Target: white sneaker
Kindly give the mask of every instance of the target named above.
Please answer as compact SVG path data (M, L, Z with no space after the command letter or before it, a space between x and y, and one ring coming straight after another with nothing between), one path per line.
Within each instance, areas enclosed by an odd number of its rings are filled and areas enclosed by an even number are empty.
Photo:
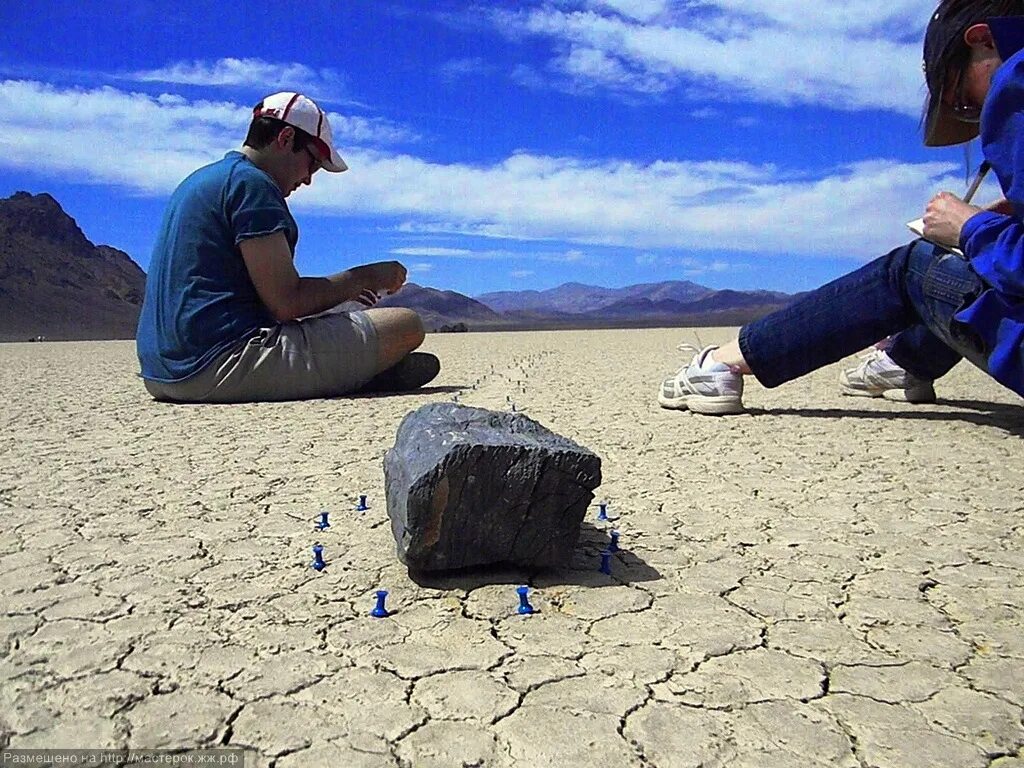
M710 346L700 349L687 343L679 346L680 351L691 351L695 353L690 363L684 366L672 377L664 380L658 395L658 402L663 408L684 410L688 409L695 413L717 415L739 413L744 410L742 405L743 377L727 369L704 370L716 364L708 356L718 346Z
M932 381L919 379L900 367L882 349L875 349L861 359L861 363L857 367L842 371L839 378L840 390L843 395L866 397L883 397L889 400L913 403L935 403L936 397Z

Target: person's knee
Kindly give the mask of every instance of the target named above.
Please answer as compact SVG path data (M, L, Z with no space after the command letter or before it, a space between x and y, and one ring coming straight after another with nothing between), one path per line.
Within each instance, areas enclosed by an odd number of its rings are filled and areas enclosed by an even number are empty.
M406 308L382 308L368 310L367 314L376 329L379 347L379 363L381 368L389 367L420 346L425 339L425 329L420 316L413 310Z
M393 315L388 318L388 332L393 338L396 344L404 348L406 353L410 352L419 347L425 339L425 329L421 318L418 313L413 310L405 308L392 308Z
M411 344L410 351L419 347L425 341L425 328L419 314L412 310L403 310L405 317L404 321L407 325L407 337Z

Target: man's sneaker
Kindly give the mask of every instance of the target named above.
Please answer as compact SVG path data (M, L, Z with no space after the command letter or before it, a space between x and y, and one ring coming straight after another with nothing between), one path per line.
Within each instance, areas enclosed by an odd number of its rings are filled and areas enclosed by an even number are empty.
M684 366L672 377L664 381L658 396L658 402L664 408L684 410L688 409L696 413L717 415L739 413L743 411L742 401L743 377L734 373L726 367L716 363L708 356L717 346L710 346L700 349L685 343L678 348L683 351L691 351L695 353L690 363ZM704 370L714 366L715 370Z
M390 368L378 374L357 391L361 393L401 392L417 389L427 384L437 376L440 370L440 361L435 355L428 353L412 352Z
M861 359L861 363L857 367L842 371L839 380L841 393L845 395L867 397L883 397L889 400L913 403L935 403L936 397L932 381L919 379L900 367L882 349L875 349Z

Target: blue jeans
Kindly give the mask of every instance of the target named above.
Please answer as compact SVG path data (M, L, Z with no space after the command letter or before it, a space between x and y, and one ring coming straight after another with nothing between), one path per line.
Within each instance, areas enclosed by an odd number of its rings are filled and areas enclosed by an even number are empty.
M980 341L968 327L954 319L954 314L972 302L986 287L965 259L923 240L917 240L809 293L781 310L742 327L739 336L740 349L756 378L766 387L774 387L839 360L896 333L888 352L895 362L916 377L927 380L939 379L964 357L987 372L987 353Z

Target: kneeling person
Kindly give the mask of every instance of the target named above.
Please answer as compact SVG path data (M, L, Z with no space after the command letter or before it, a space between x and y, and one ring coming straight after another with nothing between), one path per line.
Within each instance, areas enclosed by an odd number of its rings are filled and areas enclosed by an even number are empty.
M257 105L243 147L188 176L172 195L151 260L137 336L137 351L147 390L158 400L185 402L242 402L330 397L351 392L414 389L432 380L440 368L436 356L413 352L425 339L422 323L414 311L393 307L343 313L334 309L349 300L371 307L381 294L396 292L406 281L406 268L394 261L358 266L328 277L300 277L292 263L299 230L285 199L302 185L309 185L318 170L339 173L348 168L333 146L330 125L324 112L308 97L288 92L271 95Z

